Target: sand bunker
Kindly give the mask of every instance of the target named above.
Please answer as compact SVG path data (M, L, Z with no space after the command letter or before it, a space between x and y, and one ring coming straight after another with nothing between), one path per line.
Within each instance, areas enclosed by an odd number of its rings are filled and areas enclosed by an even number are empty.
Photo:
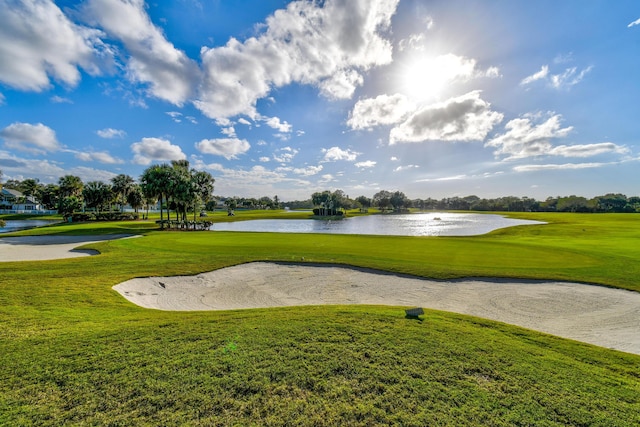
M76 250L77 247L91 243L138 236L122 234L115 234L111 235L77 236L34 236L6 237L0 238L0 262L17 261L29 261L50 260L88 256L98 254L98 252L93 250Z
M222 269L194 276L137 278L117 285L113 288L133 303L146 308L181 311L218 310L288 306L336 304L359 304L416 306L478 316L605 347L640 354L640 293L576 283L504 280L477 280L435 281L368 270L333 266L280 264L257 262Z

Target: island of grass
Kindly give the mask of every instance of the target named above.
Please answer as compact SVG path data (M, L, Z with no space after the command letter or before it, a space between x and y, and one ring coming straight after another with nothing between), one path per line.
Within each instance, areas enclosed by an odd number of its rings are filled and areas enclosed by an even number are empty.
M549 425L603 425L634 426L640 424L640 357L487 320L428 309L419 320L405 319L404 307L368 306L315 306L209 312L167 312L136 307L111 289L115 284L137 277L191 275L253 261L286 261L342 264L434 278L491 277L576 281L640 291L640 224L636 215L518 214L519 218L545 221L548 225L515 227L476 237L420 238L408 237L209 232L176 233L159 231L153 222L63 224L22 234L144 234L143 238L94 243L84 249L97 249L101 255L72 260L0 263L0 425Z

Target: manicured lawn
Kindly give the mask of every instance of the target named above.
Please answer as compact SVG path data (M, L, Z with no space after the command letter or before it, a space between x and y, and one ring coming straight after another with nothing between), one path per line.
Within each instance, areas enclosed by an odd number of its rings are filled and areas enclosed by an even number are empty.
M117 283L137 276L191 274L255 260L333 262L440 278L472 276L561 279L597 283L640 291L640 215L518 214L527 218L549 221L549 225L509 228L482 237L434 238L206 232L155 232L155 224L142 222L120 223L63 224L37 232L78 234L141 233L145 237L89 245L103 253L99 256L59 261L0 263L0 425L477 425L604 425L634 426L640 424L640 357L566 340L494 322L445 312L428 311L421 321L406 319L402 308L362 306L303 307L237 311L181 313L146 310L130 304L110 288Z

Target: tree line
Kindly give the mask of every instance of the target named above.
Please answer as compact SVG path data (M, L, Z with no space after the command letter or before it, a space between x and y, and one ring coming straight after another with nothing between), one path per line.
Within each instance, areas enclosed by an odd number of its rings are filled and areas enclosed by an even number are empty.
M18 190L26 197L33 197L46 209L57 210L66 219L79 211L92 210L97 217L113 211L114 204L121 214L126 204L132 207L136 214L145 206L148 212L149 207L159 202L161 214L160 220L164 221L164 212L166 207L168 221L171 211L175 211L176 221L187 221L187 211L193 212L195 221L196 212L204 207L212 198L215 180L209 173L189 168L189 162L185 160L176 160L168 164L152 165L143 172L138 181L125 174L116 175L108 183L97 180L84 183L80 177L72 175L66 175L60 178L56 184L42 184L37 179L9 180L2 185L6 188Z
M631 197L617 193L610 193L592 198L587 198L573 195L565 196L549 197L543 201L532 198L511 196L488 199L472 195L464 197L450 197L437 200L432 198L420 199L410 199L403 192L382 190L374 194L372 198L361 196L350 198L343 190L327 191L313 193L310 199L299 201L286 202L282 204L292 209L310 209L320 206L326 206L329 200L334 208L349 209L365 209L371 207L376 207L383 211L403 212L410 209L431 210L503 211L510 212L570 212L593 213L627 213L640 212L640 197L635 196Z

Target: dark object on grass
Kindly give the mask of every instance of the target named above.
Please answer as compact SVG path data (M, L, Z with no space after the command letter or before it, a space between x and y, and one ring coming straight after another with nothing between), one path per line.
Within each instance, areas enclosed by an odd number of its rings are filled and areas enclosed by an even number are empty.
M408 318L418 318L419 316L424 314L424 312L423 308L419 307L415 308L407 309L405 311L407 319Z

